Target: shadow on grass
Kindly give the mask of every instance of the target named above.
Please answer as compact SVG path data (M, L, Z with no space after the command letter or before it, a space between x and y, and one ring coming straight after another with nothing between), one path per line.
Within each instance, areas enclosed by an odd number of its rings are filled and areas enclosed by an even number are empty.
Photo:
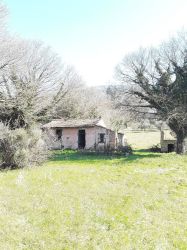
M159 153L155 153L145 150L141 149L143 150L134 150L132 155L127 156L120 154L121 155L116 154L108 155L103 153L89 152L82 152L74 150L67 150L61 151L63 150L58 150L54 151L52 156L50 160L57 162L59 161L63 162L62 161L74 162L76 161L80 162L84 162L84 161L92 163L105 160L109 160L118 159L121 161L127 162L131 162L139 159L148 158L155 158L160 157L160 154Z
M137 160L147 158L145 159L157 158L161 156L161 153L157 153L151 152L146 149L142 149L138 150L133 150L133 154L128 156L129 157L124 157L124 161L129 162L131 162Z

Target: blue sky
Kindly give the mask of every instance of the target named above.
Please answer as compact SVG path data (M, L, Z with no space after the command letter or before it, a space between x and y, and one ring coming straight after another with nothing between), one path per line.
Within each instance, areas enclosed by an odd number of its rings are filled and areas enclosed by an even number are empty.
M102 85L112 81L116 64L119 63L126 54L135 50L142 46L156 45L165 39L167 39L176 32L187 27L187 0L29 0L3 0L8 7L9 11L9 30L24 38L41 40L52 47L54 51L60 54L63 62L74 65L87 84L92 85Z

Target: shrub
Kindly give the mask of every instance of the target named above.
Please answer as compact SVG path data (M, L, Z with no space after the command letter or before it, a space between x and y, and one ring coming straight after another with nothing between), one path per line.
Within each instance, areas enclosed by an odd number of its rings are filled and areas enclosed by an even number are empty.
M158 145L153 145L149 150L152 152L161 152L160 144L156 144Z
M127 146L118 146L117 149L112 148L108 146L108 147L105 148L104 153L105 153L109 155L115 154L119 155L123 155L127 156L132 154L132 147L129 145L125 145Z
M127 146L119 146L117 150L118 152L126 155L131 155L133 151L131 146L129 145L125 145Z
M21 128L13 130L11 130L6 126L1 123L0 126L0 149L2 153L2 161L1 168L16 168L20 167L20 168L28 166L38 165L42 163L47 157L47 150L44 142L42 138L42 134L41 130L35 127L28 129Z

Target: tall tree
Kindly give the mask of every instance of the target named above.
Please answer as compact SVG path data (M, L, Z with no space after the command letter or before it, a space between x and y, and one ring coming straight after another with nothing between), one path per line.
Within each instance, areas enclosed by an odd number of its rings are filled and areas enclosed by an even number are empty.
M125 106L136 112L139 112L150 117L154 117L158 120L166 121L171 130L175 132L177 139L177 145L176 152L180 154L184 152L184 140L187 135L187 34L183 32L179 34L168 42L164 43L157 49L141 49L136 53L127 56L117 68L117 74L120 81L120 93L117 88L119 106Z
M17 58L7 64L0 72L0 119L12 128L16 128L28 126L34 122L49 119L53 114L56 105L63 101L64 96L70 87L73 87L74 81L79 81L79 77L76 73L73 68L62 65L58 56L52 52L50 48L44 46L42 43L26 41L18 41L14 43L14 47L18 53L14 54Z

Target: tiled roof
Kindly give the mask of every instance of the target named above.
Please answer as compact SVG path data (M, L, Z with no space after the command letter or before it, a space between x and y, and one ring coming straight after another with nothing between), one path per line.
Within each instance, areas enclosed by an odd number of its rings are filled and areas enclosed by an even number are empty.
M99 126L107 128L106 127L104 123L103 120L99 119L70 119L66 120L62 119L56 119L42 126L42 128L65 128L82 127L90 127Z

